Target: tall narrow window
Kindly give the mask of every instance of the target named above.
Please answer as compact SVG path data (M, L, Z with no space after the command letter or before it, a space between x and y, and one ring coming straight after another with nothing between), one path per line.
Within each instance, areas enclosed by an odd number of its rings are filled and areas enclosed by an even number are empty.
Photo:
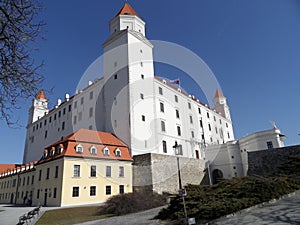
M178 118L180 118L179 111L180 110L176 109L176 118L180 119Z
M175 102L178 102L178 96L177 95L173 96L175 97Z
M188 117L190 118L190 123L193 124L193 117L192 116Z
M179 126L177 126L177 132L178 136L181 136L181 127Z
M161 131L164 132L166 131L165 125L165 121L161 121Z
M207 118L210 118L209 112L207 112Z
M93 98L93 91L91 91L89 95L90 100L94 99Z
M59 177L58 176L59 167L57 165L55 168L55 178Z
M208 124L209 131L211 131L211 126L212 125Z
M145 122L145 117L146 116L142 115L142 121Z
M124 185L119 185L119 194L124 194Z
M199 120L200 124L201 129L203 126L202 119Z
M47 168L46 179L49 179L50 169L51 168Z
M195 137L194 132L195 131L191 131L191 137L194 138Z
M163 90L160 86L159 88L159 94L162 95L163 95Z
M106 195L111 195L111 187L112 186L108 185L106 187Z
M90 186L90 196L96 196L96 186Z
M79 197L79 187L73 187L72 197Z
M188 108L191 109L191 104L192 103L188 102Z
M119 166L119 177L124 177L124 167L123 166Z
M201 108L198 108L198 113L201 114Z
M53 190L53 198L56 198L57 196L57 190L56 186Z
M111 177L111 166L106 166L106 177Z
M167 145L166 141L162 141L163 151L163 153L167 153Z
M42 170L39 170L39 176L38 180L41 181L42 174Z
M74 165L73 172L73 177L80 177L80 165Z
M164 112L164 105L161 101L160 103L160 111L163 112Z
M268 149L272 149L273 148L273 144L272 141L268 141L267 143L267 147Z
M91 166L90 175L92 177L96 177L96 166L94 165Z
M89 117L92 117L93 115L93 108L92 106L89 110Z

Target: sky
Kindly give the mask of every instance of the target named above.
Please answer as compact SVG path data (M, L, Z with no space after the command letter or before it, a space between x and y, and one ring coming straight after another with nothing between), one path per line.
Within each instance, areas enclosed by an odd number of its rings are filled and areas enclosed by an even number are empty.
M275 121L281 132L287 136L285 145L295 145L300 143L299 97L300 71L300 0L218 0L162 1L156 0L146 1L130 0L129 3L146 23L146 37L150 40L161 40L175 43L189 49L200 57L211 69L219 82L230 107L236 140L254 132L273 128L269 121ZM103 53L102 44L109 36L109 22L124 4L125 0L93 0L51 1L43 1L45 8L39 17L46 23L43 32L44 40L38 42L39 51L32 53L37 63L43 61L45 65L40 72L46 78L40 89L45 89L51 107L55 104L58 98L64 99L65 93L74 94L78 83L82 75L90 64ZM20 103L20 110L14 112L15 118L19 119L20 128L12 129L7 126L4 121L0 121L1 158L0 163L18 163L22 162L29 108L32 100ZM198 86L184 72L166 65L155 63L155 72L157 76L173 79L180 77L182 88L200 98L204 102L208 102L202 96Z

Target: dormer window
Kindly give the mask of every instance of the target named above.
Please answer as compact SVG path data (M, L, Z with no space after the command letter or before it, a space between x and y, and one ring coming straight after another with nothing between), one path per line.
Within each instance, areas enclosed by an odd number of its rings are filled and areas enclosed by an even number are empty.
M111 155L109 154L109 150L106 146L103 150L103 154L106 156L107 156Z
M118 157L121 157L121 151L118 147L115 151L115 155Z
M83 153L83 146L80 144L79 143L76 147L76 153Z
M43 157L46 158L48 155L48 151L46 150L45 149Z
M90 153L93 155L96 155L97 153L97 148L94 146L93 145L90 149Z
M54 156L55 152L55 151L54 147L52 150L51 148L50 156Z

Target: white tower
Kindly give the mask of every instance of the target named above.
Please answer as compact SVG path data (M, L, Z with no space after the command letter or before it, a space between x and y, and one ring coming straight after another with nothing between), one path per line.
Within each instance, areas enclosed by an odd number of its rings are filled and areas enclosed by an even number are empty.
M214 101L215 109L217 112L221 113L222 116L229 120L231 120L230 112L229 107L227 104L226 98L219 89L218 91L217 89L215 96L213 100Z
M28 125L29 124L33 123L36 121L40 118L42 117L49 112L48 107L48 101L43 90L41 90L36 96L33 101L33 103L29 111Z
M145 36L145 23L132 8L127 2L110 23L110 38L103 44L104 52L104 71L103 71L105 82L103 89L102 103L97 105L103 105L102 117L105 125L99 129L116 134L122 140L131 147L134 155L134 150L141 151L154 144L145 134L145 127L150 127L150 123L154 118L153 80L154 76L153 55L153 45L149 42Z

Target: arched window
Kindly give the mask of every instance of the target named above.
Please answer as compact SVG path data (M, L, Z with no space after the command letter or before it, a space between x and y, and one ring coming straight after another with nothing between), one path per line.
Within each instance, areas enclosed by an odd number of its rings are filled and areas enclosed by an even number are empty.
M76 147L76 153L83 153L83 146L80 144L79 143Z
M97 148L94 146L93 145L90 149L90 153L93 155L96 155L97 153Z
M106 146L103 150L103 154L106 156L109 156L110 155L109 150Z
M121 157L121 151L118 147L115 151L115 155L118 157Z

